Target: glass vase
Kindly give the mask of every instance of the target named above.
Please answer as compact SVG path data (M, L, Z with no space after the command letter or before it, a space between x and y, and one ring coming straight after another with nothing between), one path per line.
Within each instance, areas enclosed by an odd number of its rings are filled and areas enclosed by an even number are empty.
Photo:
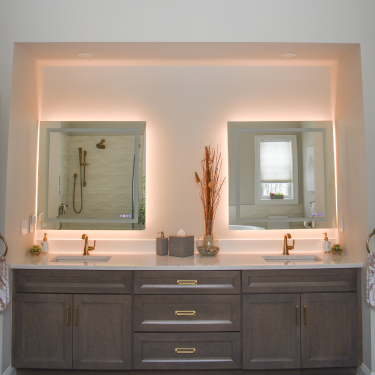
M196 243L197 249L200 254L204 256L213 256L217 254L220 250L221 242L215 233L214 228L214 222L209 220L210 221L204 220L204 229L202 235L198 239Z

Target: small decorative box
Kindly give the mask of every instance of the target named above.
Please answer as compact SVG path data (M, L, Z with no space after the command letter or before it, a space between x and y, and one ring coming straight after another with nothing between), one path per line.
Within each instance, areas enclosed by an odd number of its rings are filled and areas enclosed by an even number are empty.
M184 257L193 256L194 254L194 236L169 236L169 256Z

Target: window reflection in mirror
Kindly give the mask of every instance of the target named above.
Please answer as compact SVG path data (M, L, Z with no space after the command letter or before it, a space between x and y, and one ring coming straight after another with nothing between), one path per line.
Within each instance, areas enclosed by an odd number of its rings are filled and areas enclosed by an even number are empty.
M228 122L229 189L229 229L253 230L266 229L285 229L330 228L336 226L336 198L334 157L333 144L333 124L329 121L295 121L291 122Z
M78 230L141 230L145 229L145 122L104 122L41 122L39 136L38 195L38 214L44 213L44 221L39 229Z

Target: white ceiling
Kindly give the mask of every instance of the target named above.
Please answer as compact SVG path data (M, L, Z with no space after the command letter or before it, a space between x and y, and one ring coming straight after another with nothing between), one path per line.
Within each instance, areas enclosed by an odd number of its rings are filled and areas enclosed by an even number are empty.
M247 65L260 66L330 66L353 48L357 44L321 43L222 43L189 43L185 42L167 43L150 42L134 43L119 43L112 42L108 43L16 43L44 66L127 66L142 65L146 66L183 65L198 66L204 65L239 66ZM81 58L76 55L80 52L88 52L94 55L90 58ZM298 55L293 58L284 58L280 55L287 52L294 52Z

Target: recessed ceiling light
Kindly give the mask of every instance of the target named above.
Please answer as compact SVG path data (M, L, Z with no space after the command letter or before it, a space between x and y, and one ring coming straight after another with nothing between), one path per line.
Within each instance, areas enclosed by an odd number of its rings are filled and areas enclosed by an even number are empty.
M297 56L297 54L293 52L286 52L288 53L284 53L280 56L287 58L289 58Z
M78 53L78 56L82 58L88 58L94 56L90 53L86 52L82 52Z

